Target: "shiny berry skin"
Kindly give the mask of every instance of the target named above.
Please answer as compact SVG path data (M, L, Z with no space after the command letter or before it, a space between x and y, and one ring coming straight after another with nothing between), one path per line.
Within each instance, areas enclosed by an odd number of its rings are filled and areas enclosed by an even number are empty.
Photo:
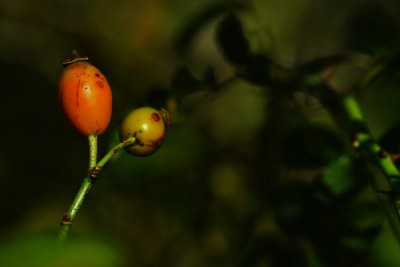
M164 141L169 121L167 121L168 117L165 110L159 111L150 107L141 107L130 112L123 120L120 129L120 138L121 142L132 136L136 138L136 140L134 144L126 148L127 152L136 156L146 156L151 154L158 150Z
M106 78L96 67L87 62L87 57L80 60L78 56L74 55L74 50L70 61L66 62L65 67L61 75L58 85L58 96L61 107L68 120L80 134L87 136L91 134L101 135L108 126L111 117L112 107L112 95L110 87Z

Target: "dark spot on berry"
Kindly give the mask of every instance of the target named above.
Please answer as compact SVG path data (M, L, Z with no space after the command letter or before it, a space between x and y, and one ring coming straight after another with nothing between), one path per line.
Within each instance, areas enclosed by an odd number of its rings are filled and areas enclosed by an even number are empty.
M133 136L133 137L137 138L136 139L134 143L134 145L143 146L144 146L144 144L140 139L136 137L137 132L135 132Z
M96 81L96 84L101 88L103 88L103 83L100 81Z
M96 77L100 77L100 74L98 73L95 74Z
M150 147L152 147L157 148L161 146L165 138L165 136L163 135L158 138L159 139L154 140L150 140L150 141L148 145Z
M101 126L99 122L98 121L97 119L95 122L97 126L96 133L99 133L101 130Z
M76 89L76 105L78 108L79 104L79 89L81 82L79 79L78 82Z
M160 121L161 117L156 113L154 111L151 115L151 120L156 122Z

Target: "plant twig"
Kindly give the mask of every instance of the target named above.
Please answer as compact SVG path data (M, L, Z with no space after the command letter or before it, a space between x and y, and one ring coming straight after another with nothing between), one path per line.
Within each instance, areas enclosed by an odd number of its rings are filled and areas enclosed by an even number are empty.
M393 162L389 154L385 152L370 134L367 127L360 107L355 97L351 95L346 95L341 98L341 103L353 129L354 133L353 147L357 149L363 149L371 155L378 166L379 166L387 180L391 188L390 194L392 198L392 201L398 218L400 221L400 173L399 171Z
M97 162L97 139L98 139L96 134L91 134L88 136L89 150L89 170L95 166Z
M113 147L96 165L97 155L97 136L89 136L89 174L84 177L82 184L80 188L67 213L64 214L60 223L60 227L57 240L58 239L59 243L63 243L67 238L74 219L82 204L91 189L101 170L111 159L117 153L122 149L127 146L134 144L136 140L134 137L129 138Z
M122 149L135 143L136 139L135 137L132 137L128 138L124 141L120 143L115 146L100 160L96 166L101 168L108 163L111 158Z
M74 219L83 202L85 197L90 190L93 184L89 176L85 176L83 180L82 184L76 196L67 213L64 214L60 223L60 228L58 238L58 242L62 242L66 239L68 235ZM97 159L97 135L92 134L88 136L89 150L89 171L96 165Z

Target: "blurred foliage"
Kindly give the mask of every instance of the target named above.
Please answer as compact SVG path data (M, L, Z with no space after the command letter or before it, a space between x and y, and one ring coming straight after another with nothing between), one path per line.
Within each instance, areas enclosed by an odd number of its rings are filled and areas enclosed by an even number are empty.
M371 132L390 153L399 153L399 70L400 6L397 0L364 0L235 1L231 0L209 1L152 0L146 1L56 1L0 0L0 62L2 87L0 101L1 136L0 143L0 200L3 204L0 234L0 266L172 266L176 267L217 266L376 266L390 267L400 265L400 231L387 196L378 192L389 190L384 177L368 159L352 152L350 137L340 113L323 87L315 84L314 77L324 77L339 93L348 92L357 82L371 62L382 60L384 69L378 78L357 92ZM143 105L163 106L170 110L173 121L164 146L155 154L147 158L134 158L122 151L105 169L79 213L68 242L61 248L54 243L59 220L72 200L86 171L88 156L86 140L72 131L58 111L56 96L57 80L62 68L61 63L76 48L107 76L113 91L113 112L110 129L99 141L101 156L118 141L118 126L125 114L135 107Z
M3 266L17 267L18 266L39 266L43 267L48 266L85 266L92 267L123 266L117 251L109 245L96 240L84 239L71 239L66 246L59 246L54 244L54 237L43 236L38 236L20 237L8 243L6 247L0 248L0 264Z

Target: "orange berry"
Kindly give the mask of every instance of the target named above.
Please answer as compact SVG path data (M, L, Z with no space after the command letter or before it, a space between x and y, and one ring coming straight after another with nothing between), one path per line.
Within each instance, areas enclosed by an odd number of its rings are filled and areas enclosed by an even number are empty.
M112 95L110 87L106 78L96 67L87 62L87 58L80 58L73 50L73 54L70 60L66 61L64 69L61 75L58 86L58 96L61 107L68 120L80 134L87 136L91 134L102 134L108 126L111 117L112 107Z

